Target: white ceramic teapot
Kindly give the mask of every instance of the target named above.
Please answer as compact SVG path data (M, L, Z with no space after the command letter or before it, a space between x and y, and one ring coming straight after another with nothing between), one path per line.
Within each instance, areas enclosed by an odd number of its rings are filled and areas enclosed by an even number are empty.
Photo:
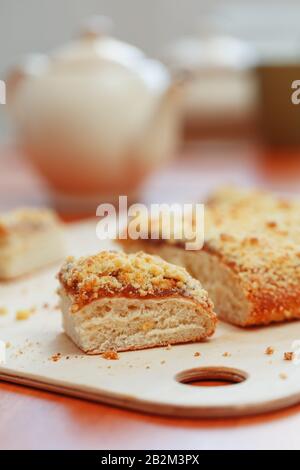
M135 199L139 186L147 175L173 155L178 134L178 117L177 108L178 86L170 83L168 72L161 63L149 59L137 48L112 38L103 33L103 20L94 20L84 28L80 37L49 56L33 56L11 73L8 83L10 108L17 126L19 138L25 153L48 182L59 202L75 204L80 211L84 206L114 200L121 194L127 194L131 199Z

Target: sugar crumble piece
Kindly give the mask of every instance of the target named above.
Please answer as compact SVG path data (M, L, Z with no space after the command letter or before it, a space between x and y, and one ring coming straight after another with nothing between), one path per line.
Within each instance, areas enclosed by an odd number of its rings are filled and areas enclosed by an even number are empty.
M172 348L171 344L168 344L166 348L166 350L171 350Z
M194 357L200 357L201 355L201 353L199 352L195 352L194 355Z
M292 361L294 358L294 353L292 352L284 352L284 357L283 357L285 361Z
M150 366L148 365L147 364L146 369L150 369Z
M4 316L8 314L8 309L5 307L0 307L0 316Z
M275 350L274 349L273 347L269 346L268 346L265 351L265 354L268 355L273 355Z
M280 373L279 376L280 379L285 380L288 378L287 374L283 373Z
M6 348L7 349L11 347L11 344L8 340L5 344Z
M164 361L163 359L160 363L161 365L162 363L162 365L166 363L165 359Z
M117 352L112 350L110 350L105 352L100 356L103 358L107 360L118 360L119 358L119 356Z

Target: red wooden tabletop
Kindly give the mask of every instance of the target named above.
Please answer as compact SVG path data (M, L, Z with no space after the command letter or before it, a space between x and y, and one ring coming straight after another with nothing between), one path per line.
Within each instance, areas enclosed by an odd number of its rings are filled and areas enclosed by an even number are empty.
M179 419L147 415L14 385L0 382L0 449L9 449L167 449L261 449L265 448L300 449L300 405L278 412L255 417L211 420L199 419ZM294 152L266 152L254 146L237 144L210 144L185 150L184 154L167 168L152 177L144 187L143 199L147 201L156 200L188 200L197 197L198 201L204 193L217 184L230 182L254 184L283 191L298 191L300 174L300 155ZM21 159L16 151L9 148L3 148L0 154L0 210L7 209L15 206L33 204L41 205L49 203L50 199L44 182L35 174L26 161ZM70 216L64 215L67 220L75 217Z

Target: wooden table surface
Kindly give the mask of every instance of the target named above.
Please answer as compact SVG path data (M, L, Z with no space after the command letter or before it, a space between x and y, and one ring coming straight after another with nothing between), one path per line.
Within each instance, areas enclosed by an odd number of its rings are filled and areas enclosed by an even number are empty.
M184 449L300 449L300 405L279 412L246 418L204 420L176 419L148 415L124 410L5 383L0 383L0 449ZM212 144L186 150L184 155L150 180L144 188L144 199L148 202L152 200L189 200L195 197L199 198L208 190L219 183L234 182L243 184L251 182L265 187L294 192L299 190L300 170L300 155L294 152L267 152L250 145L224 144ZM20 205L49 203L45 185L25 161L9 148L3 148L0 154L0 210Z

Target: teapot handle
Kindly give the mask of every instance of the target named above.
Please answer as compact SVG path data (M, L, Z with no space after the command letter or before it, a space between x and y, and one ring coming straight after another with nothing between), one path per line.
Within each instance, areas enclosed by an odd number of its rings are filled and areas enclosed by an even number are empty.
M22 82L27 79L39 76L46 68L48 65L49 61L47 56L35 54L25 57L20 64L12 68L8 75L6 80L8 100L13 99L16 92Z

